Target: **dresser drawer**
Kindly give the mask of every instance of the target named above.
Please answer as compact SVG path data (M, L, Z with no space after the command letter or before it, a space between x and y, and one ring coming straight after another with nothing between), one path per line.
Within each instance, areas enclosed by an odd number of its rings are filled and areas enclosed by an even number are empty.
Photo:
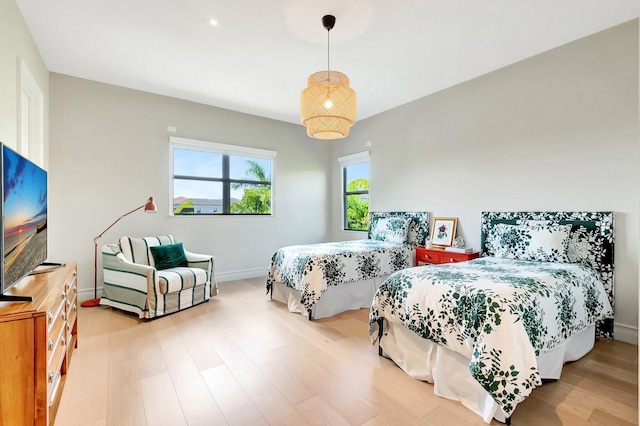
M72 298L71 295L77 294L77 279L75 272L74 272L72 276L67 280L65 281L65 285L64 287L68 298Z
M71 294L73 295L69 295L69 297L65 302L66 317L68 322L73 322L71 318L76 316L77 314L77 294Z
M62 329L60 334L54 344L53 352L48 360L47 369L47 387L49 398L53 395L57 379L62 373L62 365L66 351L66 330Z
M48 407L52 407L57 401L58 403L61 390L60 383L61 385L62 373L60 369L55 372L52 372L52 377L48 391Z
M59 316L57 320L47 334L47 340L46 344L47 350L47 360L49 364L50 364L54 356L54 354L59 348L61 339L66 339L66 321L62 320L62 316Z
M446 252L446 251L441 254L442 263L447 263L464 262L478 257L478 253L460 253Z
M61 289L58 291L53 292L48 298L46 302L47 331L49 334L52 330L56 325L56 323L62 319L63 323L66 318L66 293Z
M428 249L424 247L418 247L415 249L417 265L419 266L426 264L440 264L462 262L477 258L480 254L478 252L464 253L449 252L442 249Z
M419 266L422 263L436 264L441 263L440 253L433 250L422 247L415 248L416 256L416 260Z
M74 311L69 318L65 325L65 331L66 341L67 345L75 345L75 342L73 342L75 330L75 326L77 318L77 315Z
M69 323L73 324L75 321L77 317L77 300L75 297L73 301L69 301L68 305L69 305L67 310L66 319L67 323Z

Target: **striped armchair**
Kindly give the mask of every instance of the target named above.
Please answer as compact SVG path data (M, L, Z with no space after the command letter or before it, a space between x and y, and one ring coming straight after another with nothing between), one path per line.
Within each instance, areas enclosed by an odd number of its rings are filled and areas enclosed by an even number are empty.
M176 312L208 300L217 294L218 288L214 277L215 267L215 260L214 256L192 253L183 249L180 243L176 243L171 235L137 238L121 237L118 244L107 244L102 247L102 252L104 283L100 304L135 313L141 318L152 318ZM179 256L172 257L166 253L172 254L179 253Z

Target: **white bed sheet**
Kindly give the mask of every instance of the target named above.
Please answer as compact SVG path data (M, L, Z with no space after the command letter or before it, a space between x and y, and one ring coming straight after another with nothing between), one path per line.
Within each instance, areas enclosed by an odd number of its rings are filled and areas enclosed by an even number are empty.
M391 359L411 377L434 384L434 394L448 399L460 401L463 405L483 418L486 423L490 423L493 418L501 422L507 421L504 412L492 398L472 376L469 370L470 360L455 352L421 337L399 324L389 323L387 333L382 336L379 344L383 350L383 355ZM536 358L541 379L559 379L564 363L577 360L588 353L595 345L595 326L590 326L569 338L562 344L550 351L542 354Z
M376 291L388 276L386 275L370 279L353 282L345 283L335 286L329 286L320 299L314 306L311 313L311 319L319 319L332 316L348 310L357 310L363 308L369 309ZM300 313L307 318L310 318L308 310L300 303L300 293L298 290L288 287L282 282L276 281L273 288L272 299L287 304L289 312Z

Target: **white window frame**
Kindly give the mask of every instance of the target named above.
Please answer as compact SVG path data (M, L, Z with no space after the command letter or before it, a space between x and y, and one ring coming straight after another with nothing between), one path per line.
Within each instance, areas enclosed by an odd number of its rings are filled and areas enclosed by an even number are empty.
M178 215L174 215L173 201L174 199L174 174L173 153L175 148L201 151L234 156L245 156L254 158L271 160L271 178L270 182L271 190L271 214L256 214L251 217L268 217L275 216L276 193L275 178L275 158L278 152L270 150L240 146L176 137L170 137L170 163L169 178L170 182L169 186L170 190L169 207L170 216L177 217L202 217L221 216L225 217L240 216L244 215Z
M341 230L349 232L363 232L362 230L346 229L345 226L347 222L346 213L345 198L346 190L344 178L344 170L346 167L362 163L370 163L370 151L364 151L337 158L340 165L340 182L341 214ZM369 189L369 208L371 204L371 194ZM370 175L369 177L369 183L370 181Z

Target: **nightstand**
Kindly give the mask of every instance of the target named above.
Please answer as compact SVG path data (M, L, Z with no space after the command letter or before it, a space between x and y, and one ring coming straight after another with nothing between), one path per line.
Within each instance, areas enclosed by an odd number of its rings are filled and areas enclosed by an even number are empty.
M416 247L415 249L417 265L421 266L425 264L440 264L460 262L468 261L479 257L479 252L462 253L450 252L443 249L434 248L428 249L424 247Z

